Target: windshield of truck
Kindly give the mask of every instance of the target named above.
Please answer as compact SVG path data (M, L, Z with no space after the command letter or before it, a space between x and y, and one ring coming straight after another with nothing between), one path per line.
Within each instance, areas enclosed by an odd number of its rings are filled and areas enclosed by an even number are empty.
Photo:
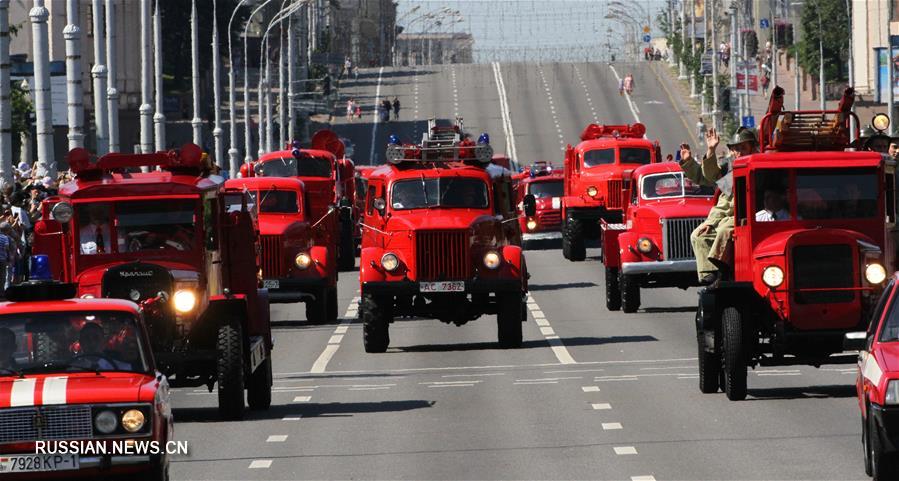
M332 171L332 162L329 158L315 157L301 157L299 160L293 157L286 157L268 159L257 164L255 170L257 176L270 177L291 177L295 176L304 177L319 177L330 178Z
M869 218L877 216L879 188L877 171L871 169L814 169L810 170L796 170L797 211L799 219L842 219Z
M197 199L156 199L151 200L82 204L78 205L76 210L80 249L81 253L87 255L165 250L176 251L193 251L196 234L196 215Z
M555 180L551 181L547 181L531 182L528 186L528 193L534 195L535 198L545 198L562 197L564 194L564 186L562 180Z
M621 148L619 153L620 157L620 164L638 164L643 165L651 163L651 154L650 150L643 148Z
M391 196L391 206L396 210L442 207L457 208L485 208L489 207L487 184L479 179L459 177L446 177L444 178L426 178L399 181L393 184Z
M271 189L267 191L248 191L247 209L255 213L258 205L258 213L295 214L299 212L299 208L297 200L297 192ZM242 197L238 195L229 195L225 197L227 208L227 212L236 212L241 210L242 204Z
M145 373L149 371L148 358L141 345L141 331L132 314L125 312L97 311L80 311L76 312L52 312L9 314L0 316L0 375L10 375L63 372L129 371Z
M644 199L654 199L691 196L706 197L714 195L714 188L697 184L684 177L682 172L670 172L667 173L647 175L642 178L641 194Z
M583 153L583 158L584 166L588 168L608 164L614 164L615 160L615 149L611 148L609 149L600 149L587 151Z

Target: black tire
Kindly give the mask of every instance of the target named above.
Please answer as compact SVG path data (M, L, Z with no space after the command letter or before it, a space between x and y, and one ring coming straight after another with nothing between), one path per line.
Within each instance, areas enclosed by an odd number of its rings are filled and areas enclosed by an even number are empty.
M886 453L883 446L872 415L869 412L867 419L867 430L868 434L871 475L875 481L895 480L899 474L899 464L894 453Z
M318 324L326 322L328 319L328 288L323 288L315 291L315 300L310 300L305 303L306 317L308 322L314 324Z
M748 341L742 313L736 308L727 306L722 313L722 328L724 340L723 346L724 368L724 390L729 400L734 401L746 399L747 391L747 351L746 346Z
M498 343L501 348L520 348L522 344L522 325L525 320L526 312L526 304L523 293L513 293L511 294L502 294L498 296L498 300L499 308L497 318Z
M864 467L866 475L871 476L873 475L872 458L870 439L870 434L868 428L868 423L864 417L862 419L862 440L864 455ZM870 413L870 407L868 407L868 413Z
M573 262L584 261L586 257L586 248L584 236L584 227L582 221L568 217L564 223L562 233L563 255L567 252L566 258Z
M355 253L354 228L351 216L340 220L340 242L338 254L338 268L342 271L352 271L355 267Z
M327 289L327 320L330 322L335 322L338 317L338 306L337 287L332 287Z
M621 294L621 308L624 313L634 313L639 309L641 302L639 280L633 276L621 274L619 276L619 286Z
M271 356L264 361L257 368L249 377L247 391L247 402L251 410L268 410L271 404L273 379Z
M389 324L392 319L392 307L390 298L382 297L377 297L363 293L360 311L360 316L363 326L363 340L364 348L367 353L385 353L389 345Z
M35 353L35 360L39 362L48 362L56 358L55 352L56 354L58 346L56 342L52 340L50 336L46 333L35 333L34 337L35 343L34 349Z
M618 269L615 268L605 267L605 280L606 302L607 309L610 311L619 311L621 308L621 294L618 277Z
M136 478L141 481L169 481L169 463L163 456L151 456L150 465L150 469L139 474Z
M699 387L701 392L707 394L717 393L720 387L721 365L721 356L717 353L710 353L706 351L705 338L704 334L700 330L697 334L698 357L699 377Z
M217 347L218 356L217 363L217 376L219 413L224 420L235 420L243 418L244 406L244 386L243 343L241 325L237 323L229 323L218 328Z

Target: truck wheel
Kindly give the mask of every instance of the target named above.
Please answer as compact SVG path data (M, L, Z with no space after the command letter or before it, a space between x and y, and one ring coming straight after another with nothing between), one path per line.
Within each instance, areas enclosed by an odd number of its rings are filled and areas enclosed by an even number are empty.
M586 250L584 236L584 227L582 222L578 219L568 218L564 223L562 235L563 254L567 251L567 259L577 262L585 260L586 256Z
M340 242L338 254L338 266L341 271L352 271L355 267L355 242L353 236L354 226L351 218L341 219L340 228Z
M170 479L169 474L169 463L161 456L157 456L153 455L150 460L150 469L140 474L137 479L141 481L167 481Z
M710 353L706 351L705 336L701 331L697 331L698 358L699 370L699 386L702 393L708 394L717 393L720 386L721 362L720 354L714 353Z
M338 316L338 308L337 287L326 288L327 294L327 306L328 312L327 318L329 322L333 322L337 320Z
M873 472L872 463L872 456L870 440L870 434L868 428L868 423L864 417L862 417L862 440L864 455L864 467L866 475L872 476ZM870 409L866 411L870 414Z
M620 274L619 281L621 296L621 308L624 313L634 313L639 309L641 302L639 281L636 277L622 274Z
M733 401L746 399L747 391L747 363L746 348L745 329L743 317L739 310L733 307L727 307L722 314L723 333L724 341L723 345L724 355L724 390L728 398Z
M514 293L512 294L503 294L498 296L499 309L497 317L498 339L499 346L502 348L520 348L522 343L522 325L525 320L526 312L526 307L523 293Z
M360 315L363 326L363 342L366 353L384 353L389 345L389 323L392 317L391 312L390 298L380 297L364 294L361 301Z
M247 391L247 402L251 410L268 410L271 404L272 386L272 365L271 356L259 365L255 371L250 374Z
M307 321L313 324L317 324L326 322L328 318L328 288L323 288L315 291L315 300L309 301L306 302L305 306Z
M606 301L606 306L609 311L619 311L621 308L621 294L618 279L618 269L607 267L605 267L605 279Z
M35 357L38 362L47 362L56 358L55 354L57 350L57 343L53 341L49 335L45 333L35 333L34 337L35 341L34 352L35 350Z
M896 479L897 474L899 474L899 467L897 461L892 453L886 453L883 446L873 418L870 414L867 419L868 445L871 469L871 475L875 481Z
M243 341L240 324L229 324L222 325L218 330L217 347L218 356L217 370L219 413L223 419L230 420L242 419L244 407Z

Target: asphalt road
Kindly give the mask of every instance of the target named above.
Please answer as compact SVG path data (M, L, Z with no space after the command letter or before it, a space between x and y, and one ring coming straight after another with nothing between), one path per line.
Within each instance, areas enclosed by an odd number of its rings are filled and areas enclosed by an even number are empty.
M523 349L495 349L495 319L490 315L460 328L427 319L399 320L391 328L391 347L386 354L365 354L356 317L357 274L341 272L339 290L342 318L336 325L306 325L301 304L275 305L275 383L272 409L235 423L217 420L215 394L185 389L174 393L176 438L190 442L190 455L173 460L172 479L766 479L864 479L859 418L854 395L852 366L760 368L750 372L748 400L729 403L723 394L699 394L693 324L696 290L659 289L642 293L644 306L637 314L609 313L604 307L603 274L595 249L582 264L565 261L557 248L527 252L532 279ZM387 136L394 133L411 141L420 137L428 117L462 116L469 131L489 131L498 153L507 150L509 134L522 164L543 158L561 164L562 150L589 122L626 123L640 117L667 154L688 138L685 123L675 112L665 90L647 66L594 64L486 65L367 70L343 91L366 105L365 118L349 123L338 116L336 130L354 141L357 163L381 162ZM400 120L375 125L372 107L377 97L399 98L403 106ZM638 87L631 102L617 94L617 77L633 71Z

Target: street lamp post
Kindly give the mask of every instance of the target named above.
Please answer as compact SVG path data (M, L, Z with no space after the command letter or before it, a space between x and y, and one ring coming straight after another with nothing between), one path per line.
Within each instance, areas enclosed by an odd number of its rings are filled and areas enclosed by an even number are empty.
M9 52L9 0L0 0L0 186L5 188L12 185L13 179L13 172L11 126L11 109L10 96L11 92Z
M245 163L249 163L253 160L252 153L252 143L250 127L249 86L249 76L248 63L249 65L247 34L252 19L258 12L269 4L273 0L266 0L257 6L251 13L246 22L243 33L244 63L243 93L244 101L244 112L245 128L244 132L245 138ZM262 140L260 136L259 140L260 148ZM261 115L259 121L262 122Z
M106 63L108 74L107 101L109 136L109 152L119 152L120 148L119 139L119 94L117 88L116 27L117 29L114 0L105 0L106 14L106 44L107 56Z
M190 21L191 35L191 61L193 100L193 117L191 121L193 143L202 146L202 120L200 117L200 99L199 92L200 88L199 67L199 46L197 18L196 0L191 0L191 17Z
M83 98L81 52L81 30L77 24L79 20L78 0L67 0L66 11L68 23L63 31L66 45L67 101L68 105L67 116L69 130L68 135L68 146L70 150L84 146L83 139ZM1 101L7 103L9 95ZM4 82L8 84L8 78Z
M221 79L220 75L221 65L221 60L219 46L217 7L218 0L213 0L213 13L212 54L214 111L213 120L214 161L216 166L223 167L223 144L221 122ZM224 166L224 172L230 172L230 166Z
M34 0L33 7L28 13L32 24L34 79L33 95L35 107L38 158L35 169L39 177L48 176L55 180L57 173L57 164L55 159L53 143L52 108L50 93L49 56L48 22L49 13L44 4L44 0Z
M94 50L95 64L91 71L94 91L93 96L95 113L94 117L96 128L96 146L97 154L102 155L109 152L109 140L107 127L108 117L106 100L107 84L107 70L104 63L106 57L104 31L105 26L103 9L101 0L92 0L93 25L94 33Z
M155 143L157 151L162 151L166 149L166 133L165 128L166 122L166 118L164 114L164 105L162 51L161 14L159 8L159 0L156 0L153 21L154 47L155 98L155 112L153 118L155 130Z
M140 0L141 66L141 105L139 109L140 117L140 147L141 153L153 153L153 143L152 120L153 108L150 104L152 86L150 58L150 50L152 42L150 12L150 0Z
M229 142L230 146L228 151L229 161L229 172L231 178L236 178L239 172L239 153L237 141L236 97L235 84L235 77L232 50L232 24L238 10L244 5L247 0L240 0L233 10L228 23L227 34L228 62L229 67L228 78L229 84L228 88L229 102ZM246 144L244 148L250 148Z

